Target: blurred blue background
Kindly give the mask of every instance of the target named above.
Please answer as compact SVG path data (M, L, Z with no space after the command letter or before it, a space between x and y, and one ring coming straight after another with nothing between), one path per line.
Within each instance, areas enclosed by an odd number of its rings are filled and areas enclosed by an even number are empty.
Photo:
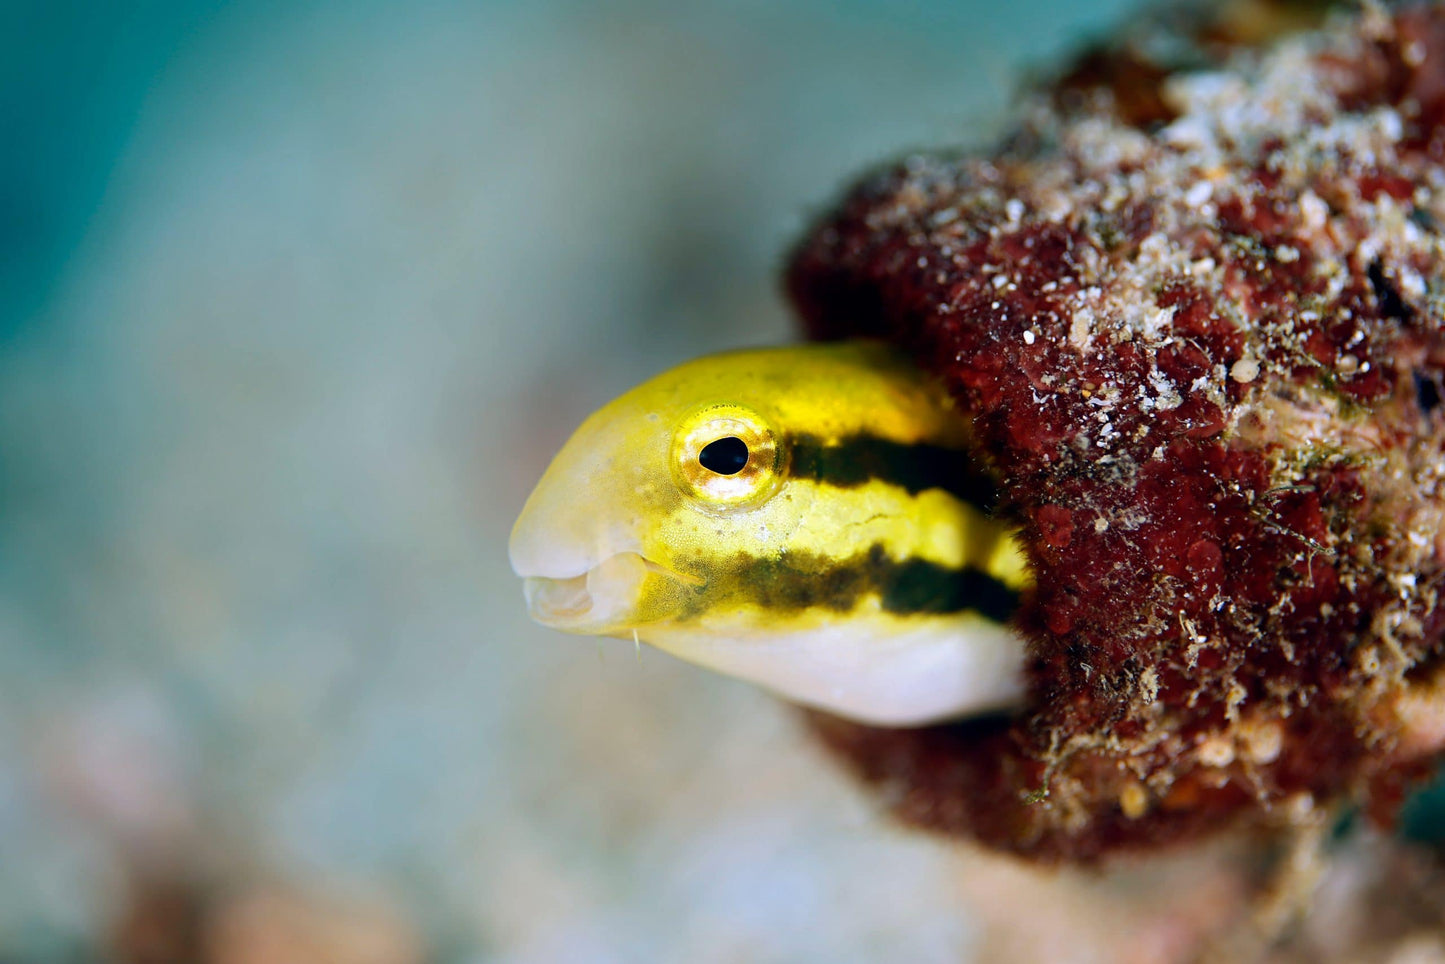
M568 961L956 961L980 954L974 858L890 828L807 741L786 709L759 693L624 644L564 638L528 624L504 551L511 520L554 449L589 410L654 371L704 351L792 337L775 279L785 249L859 170L915 146L982 145L999 131L1024 68L1048 68L1089 35L1105 34L1130 4L644 0L617 2L44 2L0 3L0 842L0 961Z

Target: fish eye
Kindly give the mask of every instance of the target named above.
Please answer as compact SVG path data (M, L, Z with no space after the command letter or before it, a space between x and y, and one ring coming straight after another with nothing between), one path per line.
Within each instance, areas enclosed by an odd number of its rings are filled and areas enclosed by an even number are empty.
M702 467L717 474L727 476L734 475L743 470L749 459L749 451L746 441L730 434L705 445L699 453L698 460Z
M753 410L738 405L716 405L697 410L682 419L674 431L672 465L675 480L686 495L704 507L721 511L757 505L776 491L782 476L782 454L773 431L765 419Z

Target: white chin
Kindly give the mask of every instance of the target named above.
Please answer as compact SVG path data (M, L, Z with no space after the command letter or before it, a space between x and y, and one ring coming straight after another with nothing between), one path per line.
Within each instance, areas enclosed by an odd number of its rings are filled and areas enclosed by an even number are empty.
M524 579L524 593L532 618L543 625L564 631L586 634L606 634L620 631L630 625L630 618L636 611L640 591L649 571L648 563L637 553L622 553L610 557L581 575L564 578L530 576Z
M975 616L897 619L881 613L862 618L855 616L837 624L767 636L755 632L660 632L643 630L643 639L679 657L766 687L787 699L863 723L893 727L918 726L1017 707L1023 700L1026 643L1008 627Z

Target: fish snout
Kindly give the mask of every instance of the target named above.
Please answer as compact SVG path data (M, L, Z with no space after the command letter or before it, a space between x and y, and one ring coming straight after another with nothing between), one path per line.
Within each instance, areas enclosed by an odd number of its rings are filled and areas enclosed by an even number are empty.
M524 591L531 617L543 625L565 631L586 634L609 634L629 631L639 620L647 582L653 574L653 567L638 553L624 552L609 557L578 575L566 577L528 576L524 578Z

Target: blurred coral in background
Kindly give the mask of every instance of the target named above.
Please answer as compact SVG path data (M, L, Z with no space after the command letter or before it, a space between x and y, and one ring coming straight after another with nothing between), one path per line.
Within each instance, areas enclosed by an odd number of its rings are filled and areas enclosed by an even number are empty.
M530 625L504 555L507 527L549 455L583 414L643 376L702 351L792 337L774 279L784 249L850 174L914 144L980 144L995 134L1023 67L1050 64L1087 34L1106 31L1129 4L800 2L309 3L30 0L0 8L0 568L0 959L255 962L831 961L991 959L977 920L1022 891L1021 873L893 829L812 749L789 710L764 695L620 643L566 639ZM1125 923L1084 905L1102 932Z

